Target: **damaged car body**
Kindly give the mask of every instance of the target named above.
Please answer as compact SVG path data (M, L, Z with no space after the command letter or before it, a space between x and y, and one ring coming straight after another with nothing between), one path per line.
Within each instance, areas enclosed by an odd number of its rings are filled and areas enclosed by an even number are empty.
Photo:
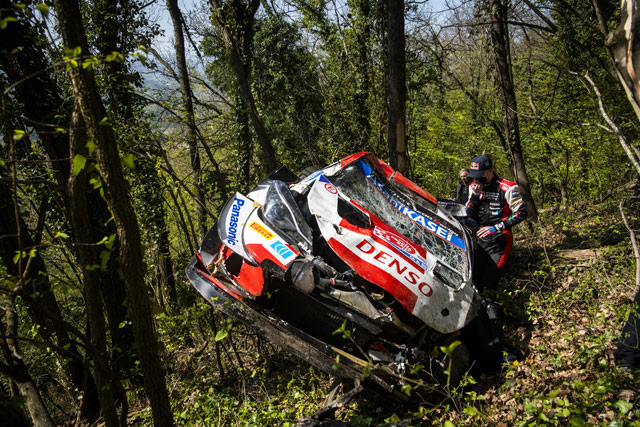
M440 375L444 370L440 348L455 341L461 331L475 316L482 302L471 281L472 259L471 235L449 208L373 155L364 152L352 155L304 177L296 175L284 168L278 170L245 195L237 193L226 203L215 226L209 231L186 271L192 284L213 306L326 372L341 378L360 379L385 390L397 392L408 367L419 365L429 366L428 374L436 379L440 359ZM461 349L460 372L468 368L468 358ZM336 368L336 358L342 362Z

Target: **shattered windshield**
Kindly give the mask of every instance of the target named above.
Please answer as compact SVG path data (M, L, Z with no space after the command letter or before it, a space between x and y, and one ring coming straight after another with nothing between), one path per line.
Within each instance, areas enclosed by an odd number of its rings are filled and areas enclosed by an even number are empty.
M399 233L423 247L437 258L456 270L463 272L467 270L464 238L460 232L445 220L439 217L428 209L424 208L425 202L417 196L412 197L407 192L394 188L394 184L381 178L370 165L360 160L344 168L338 175L328 178L342 193L388 224L395 228Z

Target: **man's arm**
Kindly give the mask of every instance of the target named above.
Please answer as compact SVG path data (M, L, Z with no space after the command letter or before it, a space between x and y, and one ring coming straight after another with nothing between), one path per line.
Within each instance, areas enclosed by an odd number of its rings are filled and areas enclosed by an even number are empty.
M511 215L503 221L504 227L508 229L518 224L526 219L528 215L527 211L517 185L511 187L506 191L505 196L506 202L508 203L511 213Z

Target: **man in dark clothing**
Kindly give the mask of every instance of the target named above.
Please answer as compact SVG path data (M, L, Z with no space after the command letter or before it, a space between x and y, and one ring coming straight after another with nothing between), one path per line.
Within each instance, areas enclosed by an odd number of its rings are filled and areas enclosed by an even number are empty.
M640 310L640 291L638 291L635 296L633 304L620 338L614 357L615 361L618 366L632 370L640 367L640 318L639 314Z
M469 185L473 179L468 176L468 169L464 168L460 170L459 175L460 179L456 189L456 194L455 192L454 200L458 203L462 204L466 204L468 200L469 189Z
M481 291L486 288L496 288L501 272L509 257L513 240L511 228L526 219L527 213L516 183L500 177L494 172L490 156L482 155L473 158L468 176L474 179L469 188L470 196L466 206L468 220L477 230L478 243L474 254L473 279L475 286Z
M474 157L468 176L475 180L469 186L469 198L466 204L467 218L466 223L477 235L477 244L475 245L472 275L474 284L480 292L487 288L496 288L502 270L509 256L513 239L511 228L524 220L528 215L516 184L500 177L495 174L490 157L485 155ZM516 348L505 343L502 337L502 328L497 311L491 299L484 297L483 306L476 318L462 331L463 340L475 355L478 368L484 370L497 369L502 361L511 361L520 358L519 353Z

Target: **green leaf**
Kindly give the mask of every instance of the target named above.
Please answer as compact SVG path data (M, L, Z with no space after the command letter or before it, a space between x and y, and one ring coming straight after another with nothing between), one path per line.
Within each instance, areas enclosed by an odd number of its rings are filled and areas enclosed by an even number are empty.
M122 158L123 164L130 169L135 169L135 157L133 154L129 153Z
M446 422L445 420L444 427L455 427L455 426L451 421L447 420Z
M100 254L101 265L100 266L101 271L106 271L107 269L107 264L110 257L110 251L103 250Z
M30 258L34 258L35 257L37 253L37 249L36 248L32 248L29 252L29 256Z
M401 392L409 396L411 395L412 386L408 384L406 384L401 387Z
M85 145L85 146L88 150L88 153L90 156L93 155L93 154L95 150L95 144L93 141L89 140Z
M64 60L68 60L77 56L82 53L81 52L81 48L79 47L75 47L77 48L69 49L65 49L63 53Z
M73 163L73 172L74 176L76 176L84 169L87 160L83 155L77 154L74 156Z
M26 134L25 131L17 129L14 129L13 139L16 141L18 141L22 139Z
M4 30L8 25L9 22L16 22L18 21L17 18L13 17L7 17L1 20L0 21L0 30Z
M213 339L217 342L222 340L226 338L229 334L230 330L231 330L233 325L233 321L229 318L226 318L223 326L222 329L217 332L215 338Z
M102 187L101 177L100 179L100 177L96 175L96 176L90 179L89 182L93 187L93 189L97 189Z
M16 254L13 259L13 263L16 264L17 264L20 259L26 257L26 251L16 251Z
M114 243L116 238L116 234L114 233L115 234L111 234L108 239L105 243L105 247L109 249L113 249Z
M228 336L229 332L224 330L219 330L221 331L218 331L214 339L217 342L222 340Z
M36 5L36 9L40 12L43 18L47 18L49 14L49 8L46 4L40 3Z
M585 426L585 421L580 417L576 417L578 416L571 418L570 423L571 426L576 427L581 427Z
M107 62L111 62L113 61L122 63L125 59L123 55L119 52L113 51L108 55L107 54L106 60Z
M65 239L69 238L69 235L63 232L57 232L54 237L55 238L61 238Z
M337 329L332 332L332 335L341 334L342 334L343 338L349 338L351 334L351 331L347 330L346 327L346 319L345 319L342 324L340 328Z
M443 346L440 347L440 350L444 353L449 356L451 356L451 355L455 349L456 348L461 344L461 341L454 341L454 342L450 344L451 345L445 347Z
M633 408L633 404L629 402L622 400L617 400L615 404L616 407L623 416Z
M340 354L336 355L335 362L332 366L332 368L334 371L338 371L340 368L341 364L340 359Z
M469 415L473 417L477 415L478 413L478 409L472 406L469 406L464 409L464 412Z
M93 57L85 59L82 63L82 68L84 69L91 68L96 64L98 63L98 60L94 57Z
M153 316L156 316L162 314L166 313L165 312L164 308L159 305L154 299L153 301L152 299L150 308L152 317Z
M105 116L99 123L99 125L110 126L111 126L111 124L108 118L108 117Z

